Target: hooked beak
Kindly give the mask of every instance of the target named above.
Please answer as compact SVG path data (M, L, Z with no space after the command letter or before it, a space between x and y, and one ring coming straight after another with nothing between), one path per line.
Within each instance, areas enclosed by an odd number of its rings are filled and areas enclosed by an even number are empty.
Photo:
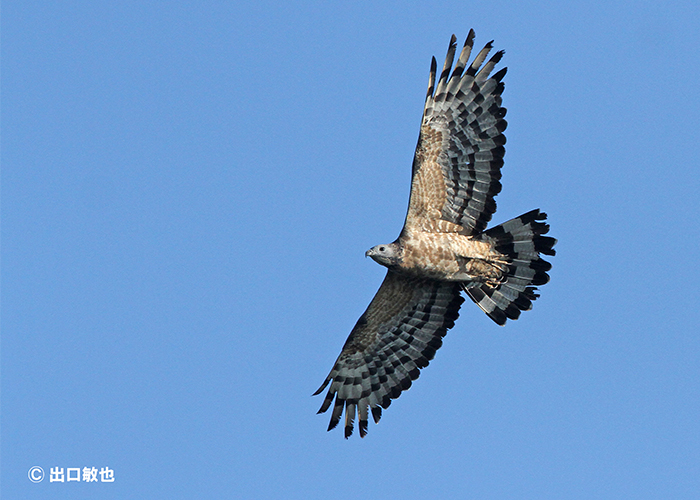
M372 249L370 249L365 252L365 257L369 257L372 251Z

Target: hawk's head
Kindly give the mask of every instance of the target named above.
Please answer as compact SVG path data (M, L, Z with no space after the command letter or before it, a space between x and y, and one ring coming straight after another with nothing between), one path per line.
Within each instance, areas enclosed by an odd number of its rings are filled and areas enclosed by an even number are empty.
M394 243L377 245L368 250L364 255L370 257L378 263L387 267L392 267L400 264L400 247L395 241Z

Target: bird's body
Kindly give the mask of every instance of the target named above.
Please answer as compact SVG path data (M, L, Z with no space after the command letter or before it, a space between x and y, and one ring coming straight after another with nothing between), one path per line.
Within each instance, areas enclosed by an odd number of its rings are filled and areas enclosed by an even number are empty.
M388 265L396 271L417 277L461 282L478 280L483 277L491 279L503 274L502 267L505 263L505 256L494 249L494 245L454 232L407 232L396 241L397 255L397 262ZM374 253L367 252L370 257L375 257L381 253L379 249L389 245L378 245ZM385 265L381 260L374 259Z
M487 230L486 226L496 208L494 197L499 191L505 144L506 110L500 105L505 69L489 75L504 53L500 51L484 64L492 43L488 43L467 68L475 33L471 30L457 62L452 70L456 46L453 35L442 72L436 82L436 63L433 57L427 95L418 143L414 159L410 201L404 226L397 241L372 247L366 254L389 270L374 298L351 332L332 370L316 394L331 384L319 413L327 411L334 401L329 430L336 426L345 410L345 437L350 436L357 412L361 436L366 435L369 409L377 423L383 409L409 387L442 344L442 338L457 318L464 292L497 324L502 325L509 319L517 319L522 310L529 310L537 296L535 287L547 283L550 266L539 254L554 255L555 238L544 236L550 227L543 222L548 216L536 209Z

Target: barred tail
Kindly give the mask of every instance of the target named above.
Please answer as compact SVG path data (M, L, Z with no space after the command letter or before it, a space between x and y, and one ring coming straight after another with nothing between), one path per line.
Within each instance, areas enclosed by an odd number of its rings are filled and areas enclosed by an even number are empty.
M509 264L507 273L497 285L485 283L465 288L466 293L490 318L500 325L504 325L507 319L517 319L522 311L531 309L533 300L539 297L536 286L542 285L550 281L547 271L551 269L551 264L541 258L539 254L555 255L554 246L557 240L544 235L549 231L549 225L543 222L547 218L546 214L536 209L488 230L481 234L481 239L493 242L496 250L505 255Z

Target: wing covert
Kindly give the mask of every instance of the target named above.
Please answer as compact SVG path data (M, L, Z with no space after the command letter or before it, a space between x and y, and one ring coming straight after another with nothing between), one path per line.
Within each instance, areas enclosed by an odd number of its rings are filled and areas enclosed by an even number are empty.
M382 408L387 409L392 402L418 378L420 369L428 365L438 349L447 330L453 326L464 298L460 294L460 284L410 278L389 270L381 286L365 312L354 327L328 377L314 395L320 394L330 382L329 389L318 413L322 413L333 407L328 431L336 426L345 410L345 437L352 435L355 416L359 413L359 428L361 437L367 434L368 415L370 408L374 421L379 422Z

